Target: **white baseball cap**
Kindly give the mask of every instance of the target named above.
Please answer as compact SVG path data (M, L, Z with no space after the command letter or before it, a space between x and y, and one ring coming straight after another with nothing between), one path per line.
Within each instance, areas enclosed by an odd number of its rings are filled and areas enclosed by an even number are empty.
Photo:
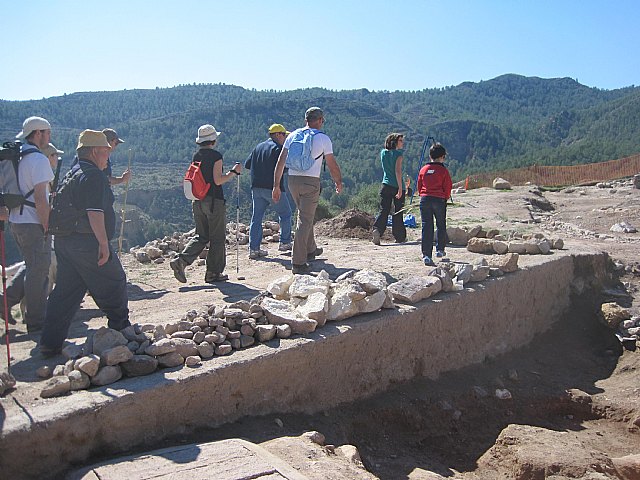
M16 138L20 140L25 138L30 135L33 131L42 130L51 130L51 126L49 122L45 119L41 117L34 116L26 119L23 123L23 127L21 132L17 134Z

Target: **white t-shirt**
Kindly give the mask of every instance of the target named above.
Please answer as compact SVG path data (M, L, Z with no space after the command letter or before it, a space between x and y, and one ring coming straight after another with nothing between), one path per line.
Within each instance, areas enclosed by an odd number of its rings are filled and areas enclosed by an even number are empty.
M329 137L323 133L317 133L313 138L311 153L313 158L317 158L311 168L305 171L301 171L289 168L288 173L289 176L306 176L319 178L321 174L322 163L325 155L333 154L332 143ZM291 132L285 141L283 147L289 149L293 138L298 131L309 128L310 127L303 127Z
M18 171L20 188L21 192L25 194L32 190L34 186L44 182L47 189L47 201L48 203L49 183L55 178L49 162L45 155L39 152L26 154L20 161ZM33 223L40 224L36 209L24 204L22 214L20 212L20 207L11 210L9 220L12 223ZM26 199L32 202L35 202L33 193Z

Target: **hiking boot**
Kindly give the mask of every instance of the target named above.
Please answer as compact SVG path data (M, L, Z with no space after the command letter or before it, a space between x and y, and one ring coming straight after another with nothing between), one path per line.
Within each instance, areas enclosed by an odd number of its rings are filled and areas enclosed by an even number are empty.
M292 273L295 274L305 274L309 272L310 270L310 265L307 263L305 263L300 265L292 264Z
M212 275L205 278L205 283L209 283L210 284L214 283L227 281L229 279L228 275L222 273L218 273Z
M170 261L170 265L174 273L175 278L182 283L186 283L187 281L184 269L186 265L184 261L179 257L177 257Z
M291 251L292 249L292 244L290 243L281 243L278 248L279 251L284 252Z
M319 247L317 247L315 251L308 254L307 257L307 261L311 261L315 260L316 257L321 255L323 252L324 251L323 248Z
M436 257L440 258L446 256L446 253L443 251L438 250L437 252L436 250Z
M372 233L372 243L376 244L374 245L378 245L382 244L380 242L381 237L380 232L376 229L374 229Z
M42 357L46 358L50 358L58 355L61 354L62 349L60 348L53 348L44 346L40 346L39 351Z
M435 266L435 264L432 259L432 258L428 256L424 256L423 259L423 263L424 261L425 266Z
M249 258L252 259L257 259L261 257L264 257L268 255L268 250L259 249L257 250L250 250Z

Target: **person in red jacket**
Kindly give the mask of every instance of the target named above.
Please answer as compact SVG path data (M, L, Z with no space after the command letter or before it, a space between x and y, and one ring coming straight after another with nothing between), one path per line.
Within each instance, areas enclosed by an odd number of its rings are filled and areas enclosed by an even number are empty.
M418 178L417 189L420 196L420 208L422 224L422 232L421 247L424 264L428 266L434 266L432 255L434 231L434 216L437 229L436 236L436 257L445 257L446 231L446 209L447 201L451 194L452 182L450 175L444 163L446 156L446 149L439 143L435 143L430 147L429 156L431 161L421 168Z

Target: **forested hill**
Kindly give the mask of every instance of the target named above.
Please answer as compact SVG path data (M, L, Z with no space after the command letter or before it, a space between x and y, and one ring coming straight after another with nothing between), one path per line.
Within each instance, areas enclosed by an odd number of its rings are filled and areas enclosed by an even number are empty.
M32 101L0 101L0 139L12 140L26 117L34 115L44 116L53 124L52 141L65 151L64 164L68 166L74 153L79 132L86 128L114 127L126 141L112 156L115 173L122 172L131 154L135 173L128 201L138 206L147 219L132 243L138 243L175 229L187 228L191 223L189 203L181 194L182 177L195 149L197 127L209 122L222 132L218 145L227 166L245 159L257 143L267 138L266 129L271 123L282 123L290 130L303 125L305 109L314 105L323 107L327 121L323 129L331 136L345 184L344 195L337 196L331 187L328 172L323 174L322 205L325 211L354 204L361 206L363 197L375 208L375 190L381 179L379 153L386 135L394 131L406 133L405 172L416 177L423 140L430 135L445 145L448 151L447 164L455 180L469 173L535 164L580 164L615 159L640 152L640 87L629 87L610 91L587 87L569 78L545 79L508 74L486 81L418 91L372 92L365 89L342 91L313 88L290 91L259 91L223 84L184 85L171 88L78 93ZM241 220L247 222L250 215L250 187L248 175L240 178ZM229 206L236 203L235 184L225 188Z
M325 109L327 120L325 129L334 141L334 148L347 178L356 185L378 182L377 156L385 135L392 131L407 132L407 166L416 168L422 142L430 134L449 149L448 164L454 176L459 177L474 171L534 164L578 164L612 159L640 152L640 86L609 91L586 87L569 78L543 79L509 74L478 83L466 82L456 86L407 92L371 92L367 90L333 91L317 88L283 92L250 90L230 85L188 85L165 89L78 93L34 101L0 101L0 138L10 139L19 131L22 120L29 115L41 115L50 120L54 128L53 141L67 152L72 152L79 132L85 128L113 127L128 141L126 146L133 149L137 164L184 164L193 153L195 132L200 124L211 123L224 133L219 142L220 149L230 161L244 159L256 143L264 139L266 126L277 121L291 129L302 125L304 110L315 104Z

